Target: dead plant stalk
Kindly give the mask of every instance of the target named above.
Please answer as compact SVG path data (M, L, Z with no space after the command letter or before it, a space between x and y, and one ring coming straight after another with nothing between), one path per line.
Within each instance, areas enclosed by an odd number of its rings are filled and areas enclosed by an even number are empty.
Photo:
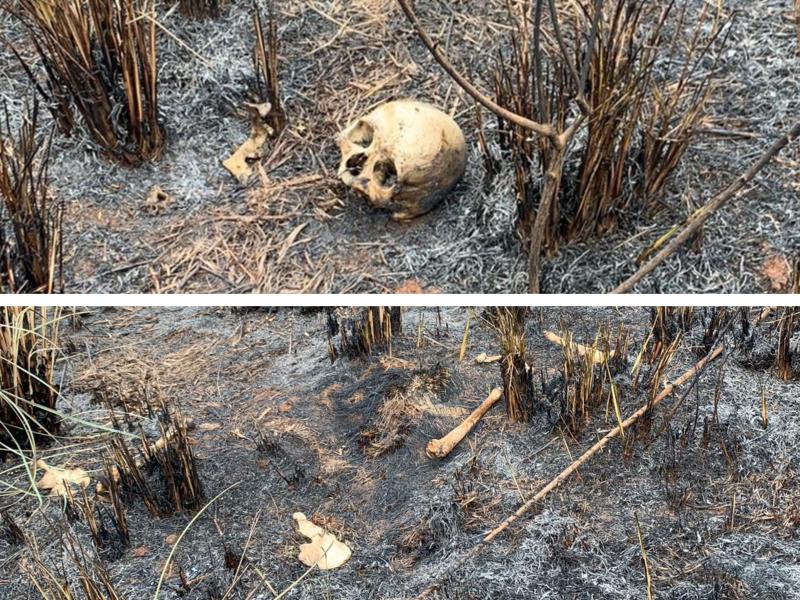
M702 8L692 34L686 41L683 63L675 80L665 81L656 72L657 59L664 53L672 64L681 42L665 43L668 16L678 11L675 28L679 32L688 23L685 10L673 11L674 3L657 4L641 0L587 1L558 9L555 0L536 0L520 10L509 3L511 61L506 61L501 50L494 82L496 101L489 98L458 71L425 29L408 0L397 0L424 45L455 82L481 106L498 115L501 146L510 151L515 170L519 233L528 247L529 292L539 293L543 254L553 254L559 243L609 230L629 203L646 210L687 151L709 96L712 69L699 77L697 71L723 32L716 18L709 31L704 28L709 9ZM571 24L571 31L566 33L562 20ZM493 165L493 157L483 156L486 164ZM560 13L570 12L569 20Z
M657 267L678 250L698 232L705 222L731 201L739 198L747 193L746 186L785 148L800 136L800 120L789 131L772 144L768 150L744 173L725 189L715 196L691 215L683 228L666 247L661 250L611 293L617 294L628 293L643 279Z

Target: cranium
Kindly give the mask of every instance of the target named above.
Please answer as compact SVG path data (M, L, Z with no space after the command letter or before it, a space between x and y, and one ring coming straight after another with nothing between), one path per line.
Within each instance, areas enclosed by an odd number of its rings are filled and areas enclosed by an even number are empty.
M457 123L448 115L428 104L409 100L403 100L383 104L367 115L357 120L338 135L342 158L338 174L344 183L366 196L373 205L391 210L395 219L409 219L432 210L463 176L466 165L466 145L464 137Z

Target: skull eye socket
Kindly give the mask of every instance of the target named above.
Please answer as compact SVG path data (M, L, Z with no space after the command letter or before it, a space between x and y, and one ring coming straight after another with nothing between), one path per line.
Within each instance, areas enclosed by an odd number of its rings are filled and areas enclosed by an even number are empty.
M389 188L394 186L397 181L397 171L394 162L390 160L384 160L377 162L374 168L374 176L379 185Z
M347 170L352 176L356 176L360 175L368 158L366 154L362 153L357 153L348 158L346 165Z
M374 137L374 128L364 121L360 121L352 130L349 136L349 140L354 144L366 147L370 146L372 144Z

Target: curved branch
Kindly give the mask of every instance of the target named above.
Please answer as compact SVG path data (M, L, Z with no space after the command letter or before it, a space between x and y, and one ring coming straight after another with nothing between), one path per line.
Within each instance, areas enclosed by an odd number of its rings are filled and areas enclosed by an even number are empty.
M743 193L743 188L754 179L757 174L776 156L787 146L800 136L800 122L796 122L789 131L774 143L770 147L747 171L739 177L729 186L692 214L683 230L666 246L630 277L611 292L615 294L627 293L647 275L674 253L714 214L727 203L731 200L740 197Z
M531 131L537 134L551 139L556 143L560 142L558 134L551 125L539 123L526 118L499 105L481 92L475 86L459 73L449 60L439 48L439 43L434 41L427 32L411 7L408 0L397 0L400 6L421 40L429 50L434 58L462 89L480 104L490 111L509 122Z

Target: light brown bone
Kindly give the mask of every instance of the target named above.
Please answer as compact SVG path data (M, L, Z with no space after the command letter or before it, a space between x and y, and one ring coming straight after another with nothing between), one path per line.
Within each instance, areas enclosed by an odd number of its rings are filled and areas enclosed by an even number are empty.
M598 350L594 347L590 347L565 339L558 335L550 331L544 331L544 337L548 340L563 347L569 346L577 352L581 356L585 356L591 353L593 363L604 363L610 358L614 358L615 352L606 353Z
M431 440L426 447L426 453L431 458L444 458L460 443L478 422L482 417L488 411L502 398L503 392L502 388L498 387L493 389L489 395L464 421L442 438Z
M461 179L466 169L467 151L463 132L452 117L430 104L409 100L399 100L383 104L351 124L337 136L342 157L338 174L343 183L365 196L375 207L391 210L395 220L411 219L432 210Z

